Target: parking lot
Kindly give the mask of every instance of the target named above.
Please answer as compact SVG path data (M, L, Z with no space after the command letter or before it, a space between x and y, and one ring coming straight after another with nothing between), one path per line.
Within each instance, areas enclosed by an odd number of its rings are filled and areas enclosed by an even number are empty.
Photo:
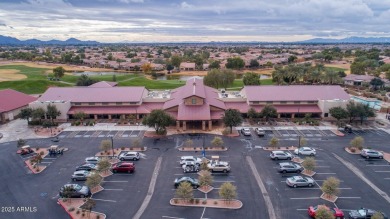
M58 135L58 138L103 138L107 137L120 138L125 138L138 137L142 135L143 131L138 130L120 131L97 131L93 130L95 131L65 131Z
M316 148L318 153L316 157L317 165L316 174L313 178L316 182L316 186L309 188L289 188L284 181L292 174L283 175L276 172L277 162L268 158L269 152L264 150L260 147L266 145L270 135L260 139L252 133L252 137L224 138L225 146L230 149L225 152L206 152L207 158L217 154L221 160L230 162L232 170L229 174L214 174L214 190L206 196L211 198L219 198L218 191L223 182L230 182L237 187L237 198L243 202L243 208L238 210L229 210L205 208L174 207L169 204L169 200L174 197L175 191L173 184L175 178L187 175L197 177L197 173L184 173L178 163L180 156L189 155L201 156L200 152L180 152L175 148L188 138L192 138L195 146L202 143L202 138L185 135L178 135L156 141L144 137L143 143L148 149L142 159L135 162L136 170L134 174L115 174L106 178L102 184L105 190L94 195L96 203L95 211L103 212L110 218L133 217L140 207L145 197L148 193L149 186L157 160L160 156L162 160L151 201L143 214L141 218L268 218L265 202L262 193L246 160L247 155L252 157L258 172L263 181L278 218L307 218L307 208L311 205L326 204L330 206L336 206L341 209L347 214L349 210L365 207L381 210L390 215L388 202L380 195L337 159L335 154L355 166L380 189L386 192L390 191L390 165L384 160L367 160L357 155L351 155L347 153L343 149L356 134L350 133L344 137L332 136L325 138L308 137L308 145ZM71 182L70 177L76 166L82 163L86 157L91 156L98 152L101 139L98 135L122 135L126 132L93 131L95 132L65 132L60 134L65 136L56 144L70 149L61 156L46 160L51 165L39 175L32 175L24 166L19 155L15 154L16 142L4 143L0 145L0 154L3 167L0 171L2 184L7 185L0 188L1 195L8 198L1 204L13 206L35 206L39 210L35 213L20 213L7 215L7 218L40 218L44 217L68 218L67 214L56 204L59 188L65 184ZM325 179L331 175L340 179L340 196L335 205L319 198L321 194L320 186ZM388 143L390 136L385 133L379 138L376 132L367 131L361 134L365 139L368 146L390 152ZM291 134L297 133L290 130L282 130L281 134L289 133L288 137L280 137L280 145L296 145L297 141ZM49 145L54 144L48 139L36 139L27 141L32 147ZM128 137L116 137L113 142L116 147L128 144ZM193 195L198 198L205 197L203 193L196 190ZM299 130L304 134L308 135L317 133L312 131ZM139 136L143 133L133 132L125 134ZM206 136L206 143L211 141L213 136Z

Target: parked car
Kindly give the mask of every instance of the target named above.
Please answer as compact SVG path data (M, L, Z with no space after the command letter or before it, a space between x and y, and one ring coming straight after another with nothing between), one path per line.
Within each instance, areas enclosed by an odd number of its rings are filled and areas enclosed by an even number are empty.
M22 146L20 150L20 154L23 155L25 155L30 154L35 152L30 148L30 146L28 145L24 145L26 146Z
M95 165L102 159L98 157L87 157L85 160L85 162L91 164L95 164Z
M82 198L89 197L91 196L91 192L88 186L83 186L76 184L66 184L62 187L61 188L59 194L60 197L64 197L64 191L67 186L70 190L70 198Z
M274 160L290 160L294 157L293 156L290 152L280 151L272 151L270 154L270 158Z
M360 154L362 155L360 156L367 158L365 159L376 158L383 159L383 153L375 150L367 149L363 149Z
M211 172L221 172L226 173L230 172L231 168L228 162L222 161L214 161L216 162L212 162L208 164L208 167Z
M314 184L314 180L312 178L299 176L294 176L286 179L286 183L288 186L296 188L297 187L307 187L305 186L312 187Z
M315 218L316 214L316 211L321 207L323 207L331 211L336 219L344 219L344 212L337 208L331 208L325 205L318 205L316 206L310 206L308 209L308 213L310 217Z
M316 155L316 150L314 148L308 147L302 147L294 150L294 154L301 155L307 155L312 156Z
M77 167L76 166L76 171L84 170L87 171L93 171L97 170L97 165L88 163L84 164L83 164Z
M135 161L140 159L140 155L139 152L127 152L120 154L119 158L121 161L130 160L131 160Z
M112 172L116 173L119 172L124 172L133 173L135 170L135 164L131 162L121 162L114 164L112 167Z
M182 156L180 159L180 166L181 166L187 162L193 162L199 165L202 163L202 158L194 156Z
M181 183L186 182L190 183L193 188L197 188L199 187L199 183L197 179L190 177L184 176L186 177L177 178L175 179L174 184L175 188L177 188L180 184Z
M259 127L255 128L255 131L258 136L261 137L265 136L265 131L261 128L257 128Z
M303 171L304 170L303 167L298 164L297 164L290 162L282 162L284 163L279 163L279 165L278 172L283 173L299 173Z
M200 166L199 164L192 161L186 161L182 166L184 173L191 172L198 172L200 170Z
M71 177L73 181L83 181L87 180L87 176L88 178L91 174L91 172L83 170L79 170L81 171L75 171L72 175L72 177Z
M362 209L355 210L351 210L349 213L349 218L352 219L369 219L378 211L370 209L364 208L360 208ZM379 212L383 217L384 219L388 219L388 218L383 212Z
M251 136L251 132L249 128L243 128L242 127L241 132L244 136Z
M50 140L53 142L59 142L61 140L57 137L53 138Z

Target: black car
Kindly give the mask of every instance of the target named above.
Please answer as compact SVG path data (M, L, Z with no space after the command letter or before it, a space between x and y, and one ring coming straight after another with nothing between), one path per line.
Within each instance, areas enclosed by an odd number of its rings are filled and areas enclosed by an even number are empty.
M349 213L349 218L352 219L371 219L372 216L377 212L382 215L384 219L388 219L388 217L383 213L375 210L364 208L360 208L362 209L355 210L351 210Z
M278 172L283 173L299 173L303 171L303 167L297 164L290 162L282 162L284 163L279 163L279 165Z
M88 164L84 164L77 167L76 170L77 171L83 170L88 171L92 171L97 170L97 166L96 165L87 163Z
M62 187L61 188L59 194L60 197L73 198L80 198L89 197L91 196L91 192L89 188L89 187L76 184L66 184Z
M179 178L176 178L174 182L175 189L176 188L181 184L179 183L186 182L190 183L193 188L197 188L199 187L199 183L198 180L191 177L183 177Z

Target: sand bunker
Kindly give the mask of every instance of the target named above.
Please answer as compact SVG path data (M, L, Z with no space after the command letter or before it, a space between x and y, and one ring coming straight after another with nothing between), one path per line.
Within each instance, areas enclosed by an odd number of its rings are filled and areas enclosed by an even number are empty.
M0 69L0 82L3 81L11 81L25 79L27 78L27 76L22 74L19 74L20 71L19 70L11 69Z

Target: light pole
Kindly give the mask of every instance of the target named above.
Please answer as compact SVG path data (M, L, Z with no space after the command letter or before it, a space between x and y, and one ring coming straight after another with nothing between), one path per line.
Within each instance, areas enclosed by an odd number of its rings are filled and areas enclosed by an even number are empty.
M203 134L203 138L202 149L202 156L205 157L206 156L205 151L205 134Z
M111 135L110 139L111 139L112 153L112 158L114 158L114 147L113 142L113 138Z

